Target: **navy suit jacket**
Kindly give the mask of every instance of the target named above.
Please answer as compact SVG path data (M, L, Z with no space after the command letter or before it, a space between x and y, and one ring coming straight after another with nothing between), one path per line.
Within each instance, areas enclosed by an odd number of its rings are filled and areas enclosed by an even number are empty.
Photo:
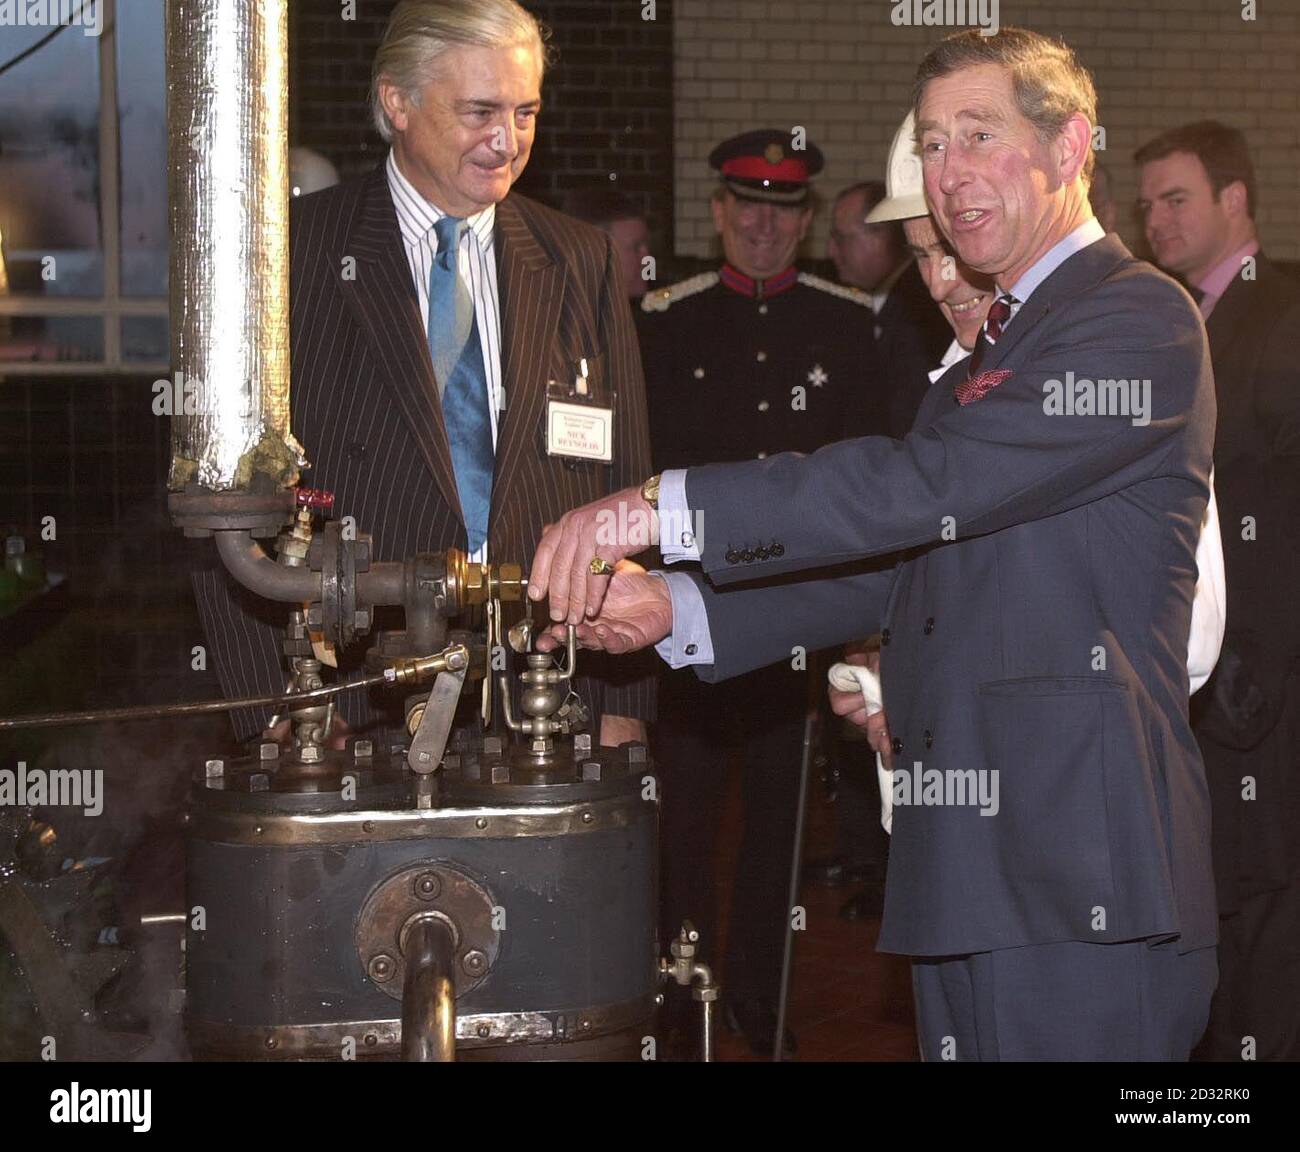
M1060 941L1110 942L1175 936L1184 951L1216 942L1205 773L1188 722L1187 640L1196 574L1195 545L1207 498L1215 418L1214 387L1204 327L1182 288L1108 236L1069 258L1037 288L980 367L1011 373L981 399L960 407L952 392L968 368L958 364L931 388L906 439L865 438L833 444L811 455L690 469L685 483L688 504L702 513L702 588L716 655L702 678L720 680L791 655L882 631L882 676L898 769L999 775L997 815L983 815L978 805L896 805L880 949L916 955L950 955ZM1049 411L1050 380L1149 380L1149 423L1128 415L1066 415Z

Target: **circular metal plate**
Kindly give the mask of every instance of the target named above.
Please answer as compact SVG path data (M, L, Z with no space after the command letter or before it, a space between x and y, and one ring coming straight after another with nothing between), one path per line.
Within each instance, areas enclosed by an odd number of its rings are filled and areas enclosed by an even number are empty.
M405 971L402 944L409 925L415 918L431 915L452 925L455 939L454 985L458 997L479 986L493 967L499 950L499 931L493 927L493 899L477 881L459 869L442 862L423 862L407 866L380 883L369 895L358 918L355 937L359 962L373 983L394 999L401 1000Z

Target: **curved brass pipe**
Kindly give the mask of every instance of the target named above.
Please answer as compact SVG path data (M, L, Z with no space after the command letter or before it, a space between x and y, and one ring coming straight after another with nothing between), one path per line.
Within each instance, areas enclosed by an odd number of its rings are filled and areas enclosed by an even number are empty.
M455 1058L455 995L453 973L455 947L450 925L439 919L430 917L417 920L407 932L404 951L405 971L402 1001L401 1043L403 1060L418 1062L452 1062Z

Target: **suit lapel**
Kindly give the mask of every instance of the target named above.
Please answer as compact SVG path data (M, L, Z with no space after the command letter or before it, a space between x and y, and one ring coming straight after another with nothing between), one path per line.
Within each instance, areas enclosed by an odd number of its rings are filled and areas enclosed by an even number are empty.
M382 377L393 394L396 406L406 420L445 500L463 522L452 460L428 346L425 320L419 315L419 305L384 168L382 164L372 173L347 239L343 255L357 259L356 278L342 280L343 298L369 339Z
M493 525L523 476L521 465L540 451L528 438L543 435L547 381L552 372L550 356L559 328L565 285L564 269L553 261L509 196L497 206L495 240L502 329L502 376L508 406L499 432L491 518Z
M1069 257L1041 283L1005 330L1002 336L985 356L980 366L982 372L997 368L1010 357L1016 347L1058 304L1075 296L1096 284L1117 264L1130 254L1119 238L1108 235Z

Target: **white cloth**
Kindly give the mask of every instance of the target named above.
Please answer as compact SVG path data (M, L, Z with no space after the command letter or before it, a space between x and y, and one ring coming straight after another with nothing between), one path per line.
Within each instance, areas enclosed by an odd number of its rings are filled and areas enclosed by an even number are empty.
M875 715L883 710L883 694L879 676L865 666L836 662L829 670L828 677L831 687L846 692L859 691L864 695L868 716ZM892 834L892 771L885 769L881 754L877 752L875 758L881 798L881 824L887 833Z
M1187 663L1191 693L1195 693L1206 683L1216 664L1219 656L1226 624L1226 585L1217 504L1211 470L1210 494L1196 549L1198 576L1195 590L1189 639Z

